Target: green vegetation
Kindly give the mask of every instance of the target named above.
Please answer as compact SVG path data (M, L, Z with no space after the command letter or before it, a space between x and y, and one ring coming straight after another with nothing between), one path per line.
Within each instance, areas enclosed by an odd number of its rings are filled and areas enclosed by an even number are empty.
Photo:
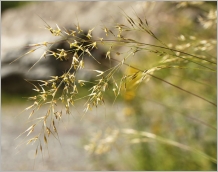
M12 94L14 95L8 93L2 92L1 95L1 104L4 105L10 103L14 104L15 102L15 104L18 103L23 103L27 102L27 97L28 97L31 95L29 94L25 96L24 94L14 94L16 95Z
M104 132L96 133L84 147L94 160L98 159L98 167L107 166L109 170L117 168L109 161L111 151L117 150L122 160L119 164L129 170L216 170L216 79L216 5L201 2L182 2L178 3L170 3L165 10L175 9L172 16L174 20L166 24L160 22L157 36L150 26L151 21L133 10L136 15L132 16L122 11L127 23L114 23L113 27L104 26L105 37L92 36L95 28L91 28L86 35L78 22L75 30L68 30L57 25L55 28L45 22L45 26L50 33L68 44L70 49L58 49L52 52L49 48L57 43L47 42L33 44L31 50L24 55L27 55L42 47L48 48L40 58L51 56L60 61L69 60L70 66L62 76L53 76L48 80L38 80L39 86L30 81L36 92L36 96L28 97L34 103L25 109L30 111L29 119L36 118L34 122L24 133L32 137L27 140L27 144L36 142L36 155L46 149L48 140L52 135L59 140L57 124L61 120L63 115L71 115L71 108L75 108L79 100L86 103L81 118L85 119L85 115L94 108L98 108L102 105L106 105L108 101L106 97L114 95L113 103L122 103L126 106L120 114L126 117L124 128L116 129L109 129ZM101 70L101 63L92 54L92 49L106 48L105 58L112 62L106 69ZM92 81L80 77L79 72L86 70L96 75ZM196 22L191 22L188 17L183 15L190 10L197 10ZM88 57L96 63L96 69L86 69L86 63L84 59ZM43 115L37 116L36 110L46 105L49 109ZM42 128L38 134L31 136L36 127ZM61 104L65 106L65 112L56 108ZM152 43L145 42L147 38L152 38ZM124 156L126 149L129 154Z
M31 3L27 1L1 1L1 13L2 13L11 8L14 8L22 6L28 4L26 3Z

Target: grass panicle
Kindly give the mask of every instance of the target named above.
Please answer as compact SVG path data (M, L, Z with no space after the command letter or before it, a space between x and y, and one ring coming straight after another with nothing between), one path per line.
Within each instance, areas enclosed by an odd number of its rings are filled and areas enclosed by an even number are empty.
M27 99L34 102L24 110L31 111L27 119L34 123L24 132L20 135L27 133L28 138L34 134L34 129L41 126L40 133L27 140L27 144L33 143L37 143L35 154L36 157L40 148L41 154L45 148L48 147L50 135L60 141L58 133L58 124L65 115L71 115L71 108L75 108L78 101L83 99L85 102L82 117L94 108L97 108L106 102L105 96L111 92L114 94L114 101L123 93L131 87L144 87L146 90L146 83L154 79L177 89L200 100L216 107L217 103L204 95L190 91L175 83L175 84L157 75L161 72L164 73L168 70L189 70L212 73L216 73L216 58L206 54L216 47L216 40L212 39L207 40L195 38L196 36L182 34L177 37L178 44L164 43L151 29L146 18L142 18L134 11L136 17L131 17L121 9L125 18L127 23L115 23L113 28L104 26L102 29L105 34L103 38L96 37L94 33L95 27L89 30L85 33L83 28L77 22L75 30L69 30L59 26L51 27L44 19L40 17L45 23L45 28L49 33L58 38L57 42L52 42L46 41L42 43L31 44L29 45L32 49L15 60L18 60L24 56L29 55L38 49L44 47L46 50L39 59L29 70L36 66L39 61L44 57L54 58L58 61L69 61L70 67L60 76L52 76L46 80L25 80L29 83L33 85L33 90L37 94ZM120 134L133 135L139 136L130 139L130 143L135 143L146 142L152 139L157 142L166 144L196 153L203 156L216 163L216 158L208 155L204 152L175 141L144 131L137 131L133 129L122 129L121 131L115 130L108 130L105 134L101 133L97 133L85 147L86 150L97 155L107 153L118 138ZM97 68L91 70L95 76L92 82L80 77L79 72L86 69L86 64L85 57L92 58L96 65L101 66L101 62L92 53L93 49L98 50L103 46L107 48L104 58L115 63L105 70L101 70ZM131 64L131 60L136 59L141 53L145 59L151 54L154 58L154 63L149 65L145 68L138 67ZM210 11L205 19L199 18L200 23L202 23L205 29L212 27L214 20L214 11ZM158 43L155 44L143 42L134 37L134 33L151 38ZM60 42L66 42L70 49L60 49L52 50L51 47ZM43 106L49 107L46 113L39 117L36 111ZM177 4L178 8L186 6L189 2L182 2ZM82 95L80 91L82 87L87 89L87 95ZM129 68L135 71L127 75L124 71ZM64 105L65 109L59 110L58 108L60 104ZM197 79L192 82L197 82Z

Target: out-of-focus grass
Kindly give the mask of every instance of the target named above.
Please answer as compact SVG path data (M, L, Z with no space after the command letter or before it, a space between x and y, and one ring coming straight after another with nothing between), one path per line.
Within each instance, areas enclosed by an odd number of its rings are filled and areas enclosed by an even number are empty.
M154 78L151 78L150 81L141 85L136 89L131 89L116 100L115 104L124 103L125 107L121 111L117 111L118 115L123 117L123 123L130 128L140 131L144 131L149 132L166 139L180 143L191 148L196 149L216 159L216 154L217 150L216 145L216 107L199 98ZM114 148L120 153L116 154L118 161L112 161L110 157L112 152L111 150L106 154L92 157L94 162L99 169L104 169L115 170L118 163L124 170L128 169L133 170L216 170L216 164L205 157L194 151L185 150L147 138L145 141L137 143L131 143L131 139L139 139L120 136ZM176 9L174 5L169 3L163 8L172 17L162 21L160 16L158 25L160 30L157 37L167 44L177 45L182 43L176 37L180 35L191 36L195 36L198 41L203 40L216 39L216 32L214 29L210 30L204 29L197 21L198 11L198 7L190 7L183 9ZM182 64L182 68L176 68L166 69L155 72L155 75L163 79L180 87L216 103L216 72L211 72L203 68L200 70L194 68L200 67L190 62ZM150 53L141 54L137 56L137 60L133 62L129 59L129 63L143 70L150 67L162 58ZM192 49L186 50L192 54L205 55L205 52L196 52ZM195 19L189 21L189 17L183 15L187 13L190 14L190 9ZM80 88L83 96L87 94L86 86ZM113 101L113 92L107 92L108 99ZM209 53L216 58L216 50L212 49ZM215 70L216 66L204 63ZM207 4L202 8L207 9L212 6ZM161 11L158 15L163 17L165 12ZM7 100L8 96L3 95L3 99Z
M216 133L217 121L216 115L217 107L199 98L181 90L161 81L151 77L150 81L141 85L138 89L131 89L120 97L124 99L117 99L117 103L121 101L125 102L125 107L120 114L125 116L124 123L128 123L128 127L140 131L146 131L171 141L175 141L191 148L190 151L169 145L150 139L137 143L131 144L131 140L136 138L121 137L124 141L118 141L118 146L114 146L115 150L120 151L122 162L119 161L120 164L126 164L126 169L137 170L217 170L217 164L211 161L205 156L194 151L195 149L215 159L217 158L216 151L217 137ZM158 38L167 44L178 45L189 42L176 39L180 35L185 35L186 38L190 36L195 36L198 46L200 41L213 39L216 40L216 28L205 29L198 21L198 15L202 14L201 8L207 12L211 8L217 7L215 3L207 3L197 6L190 6L176 9L174 3L166 3L163 9L157 16L163 16L158 18L159 24L158 34ZM216 98L217 91L216 87L217 79L216 65L208 63L202 63L202 64L215 70L216 71L210 71L203 67L193 63L180 63L181 68L169 68L155 72L154 75L199 96L216 103ZM150 67L162 58L150 53L141 53L141 56L134 57L138 60L129 59L128 63L143 70ZM207 51L194 51L195 46L183 51L193 54L216 58L216 47ZM110 162L110 155L104 155L104 160ZM103 161L102 160L98 164L100 167ZM123 151L128 149L129 154ZM163 17L168 18L164 21Z
M25 94L27 95L16 93L18 94L12 94L5 92L1 92L1 104L4 105L9 104L13 104L17 103L15 104L24 103L27 101L27 97L31 96L29 95L31 94Z

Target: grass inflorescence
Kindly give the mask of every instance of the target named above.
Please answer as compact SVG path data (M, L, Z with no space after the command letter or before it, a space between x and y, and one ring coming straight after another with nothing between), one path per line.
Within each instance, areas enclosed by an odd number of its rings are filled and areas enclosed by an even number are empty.
M75 108L77 101L81 100L85 101L82 118L89 111L94 107L98 107L106 102L105 97L109 92L113 93L116 101L118 96L127 91L131 87L138 88L145 83L152 79L156 79L164 83L181 91L185 94L193 96L215 107L218 107L215 101L180 86L171 82L164 78L155 74L161 71L172 70L192 70L202 72L216 73L216 58L212 56L208 56L206 52L212 50L216 45L216 41L212 39L208 40L200 40L193 36L180 35L178 38L178 44L174 45L165 43L151 30L147 19L138 16L136 12L134 18L122 11L126 20L126 24L120 23L114 23L113 29L103 26L102 30L105 34L105 38L98 38L93 35L95 28L89 29L86 34L77 22L75 30L63 28L57 25L53 28L42 19L45 23L45 27L53 36L58 37L58 42L47 42L39 43L28 45L33 48L24 55L30 54L39 48L46 47L45 51L39 59L51 57L59 61L68 61L70 64L68 69L60 76L52 76L47 80L26 81L33 85L36 95L28 98L28 99L34 102L24 110L31 110L28 119L34 123L23 133L29 136L33 135L35 127L41 127L40 133L27 140L26 144L38 142L35 153L37 155L38 151L43 151L43 145L47 145L51 134L59 141L58 129L57 124L65 114L70 116L72 107ZM86 69L85 57L92 58L97 65L101 66L101 62L91 52L99 49L103 46L108 48L104 58L112 62L106 70L92 69L91 72L96 75L92 81L86 80L86 78L80 78L79 72ZM174 141L146 132L141 132L130 129L127 130L123 129L120 133L127 134L137 134L146 138L145 143L149 138L159 142L197 153L215 162L216 158L210 156L198 150ZM88 150L100 154L108 151L111 143L115 142L119 133L117 130L112 133L114 139L107 141L101 141L102 145L94 145L94 141L85 147ZM143 54L147 55L148 53L156 57L154 64L149 65L145 68L138 67L131 64L131 60L136 59L139 54ZM136 33L153 38L158 44L142 42L133 37ZM69 45L69 49L61 49L51 50L52 47L59 42L64 42ZM37 110L43 106L48 106L48 111L38 117ZM80 88L88 85L87 91L87 95L81 95ZM143 139L134 138L129 142L143 142ZM66 108L60 110L57 108L61 103ZM133 72L129 73L123 72L130 67ZM29 69L31 70L37 63L37 62ZM203 23L203 18L199 20ZM37 85L33 83L37 81ZM120 49L124 47L122 51Z

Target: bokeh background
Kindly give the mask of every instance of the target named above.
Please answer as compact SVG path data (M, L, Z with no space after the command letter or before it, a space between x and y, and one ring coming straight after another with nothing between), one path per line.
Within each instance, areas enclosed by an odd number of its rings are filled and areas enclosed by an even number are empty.
M81 120L81 116L84 108L82 100L71 111L72 115L63 117L63 121L58 126L61 144L54 138L49 141L47 149L34 160L35 145L22 145L16 149L15 148L27 138L23 137L15 138L24 131L30 124L26 122L30 111L21 112L32 103L27 101L27 97L34 95L32 86L23 79L46 79L52 75L60 75L67 67L67 63L59 63L55 60L50 58L42 59L31 71L27 72L30 67L35 63L44 51L40 50L9 65L10 62L28 51L27 44L56 40L44 28L45 24L40 17L54 27L56 23L60 26L74 28L78 21L82 29L87 30L96 27L94 36L103 37L104 33L101 26L113 27L114 22L125 22L125 18L121 12L121 8L129 15L135 17L134 9L139 16L146 18L152 31L166 44L174 48L198 55L203 55L215 61L217 56L216 45L217 36L216 19L217 2L211 2L111 2L107 1L103 2L17 2L2 1L1 6L1 58L1 120L2 124L1 137L1 156L2 170L6 171L15 170L68 170L185 170L217 170L217 165L204 155L198 153L195 149L215 159L217 155L217 127L216 107L205 101L182 91L165 83L152 78L135 89L129 87L128 91L120 95L115 102L113 93L108 93L105 105L91 111ZM155 75L191 92L206 98L216 104L217 98L217 73L203 69L199 70L192 69L201 67L189 63L184 65L183 69L173 68L165 70L156 71ZM141 69L151 68L165 58L152 53L140 53L133 59L129 59L128 63ZM186 150L179 146L175 146L137 134L131 134L131 131L141 131L152 133L168 141L174 141L191 148ZM137 40L158 45L157 41L148 35L135 32L134 36ZM103 48L93 53L100 58L104 58L103 54L108 50ZM39 117L47 111L43 106L37 113ZM122 72L131 73L135 71L125 67ZM216 66L211 64L204 64L216 71ZM133 129L128 132L122 133L123 129ZM95 64L89 62L88 66L94 68ZM181 50L182 45L192 45ZM92 79L87 73L82 75L87 78ZM95 150L90 148L95 145Z

